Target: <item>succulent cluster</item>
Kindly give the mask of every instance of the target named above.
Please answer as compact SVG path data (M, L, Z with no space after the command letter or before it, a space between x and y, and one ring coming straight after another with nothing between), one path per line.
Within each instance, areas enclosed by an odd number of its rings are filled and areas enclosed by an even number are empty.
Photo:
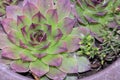
M104 28L104 26L111 27L116 27L115 25L111 26L108 26L108 24L110 24L116 20L114 20L115 18L115 14L118 13L119 13L119 7L118 5L120 4L119 0L78 0L74 0L74 2L76 1L76 10L78 14L77 18L79 23L80 23L80 25L87 27L92 31L100 36L101 34L101 32Z
M11 4L15 4L19 1L17 0L1 0L0 3L0 17L4 15L5 13L6 6L13 5Z
M96 54L102 61L110 52L115 53L114 49L115 50L117 54L120 50L118 48L116 51L115 47L120 48L119 43L119 39L117 38L116 40L116 35L119 36L120 34L118 33L113 33L119 31L120 27L120 5L119 7L120 1L118 0L24 0L20 6L18 5L13 5L11 4L15 4L19 1L17 0L3 0L1 1L0 2L0 16L6 14L5 17L0 23L2 23L2 27L0 27L0 44L1 54L2 60L8 60L11 69L17 72L22 73L29 72L36 76L41 80L51 80L49 79L58 80L62 80L67 79L65 80L73 79L69 77L68 77L67 73L68 74L83 72L90 70L90 63L87 57L91 58L95 58ZM96 38L101 44L100 46L95 45ZM107 28L112 28L114 32L108 32L111 30Z
M24 0L23 5L22 7L16 6L8 6L6 10L6 18L2 20L2 22L3 28L5 32L1 32L0 35L3 39L0 39L0 47L2 50L1 54L3 58L10 59L11 61L10 66L14 71L22 73L23 72L27 72L29 71L37 76L37 77L44 78L43 76L46 76L54 80L63 80L69 72L70 73L75 73L82 72L86 71L90 69L90 65L89 60L85 57L76 55L75 51L79 49L80 45L79 43L87 33L84 33L83 30L87 30L86 28L78 27L74 28L75 21L72 15L71 5L70 0L58 0L54 2L53 0Z

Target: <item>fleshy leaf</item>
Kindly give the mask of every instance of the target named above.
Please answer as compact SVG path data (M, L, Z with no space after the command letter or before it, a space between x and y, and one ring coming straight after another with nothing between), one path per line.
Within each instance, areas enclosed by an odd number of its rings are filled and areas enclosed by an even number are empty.
M48 23L51 24L51 22L54 27L53 23L54 24L56 24L58 21L58 14L56 9L51 9L47 11L47 15Z
M7 46L12 44L11 43L7 38L7 35L3 32L1 30L0 34L0 38L1 36L0 41L0 49L2 49Z
M37 13L34 15L33 15L32 19L33 23L39 23L43 21L44 19L45 21L45 17L39 12Z
M80 42L80 38L75 38L75 37L72 38L70 40L68 40L68 42L67 42L67 49L68 49L68 52L73 52L79 49L80 45L79 42ZM69 38L68 38L69 39ZM67 40L66 41L67 41Z
M16 6L7 6L6 10L7 18L14 18L12 19L17 20L17 16L20 15L18 16L22 15L22 11L20 7Z
M46 74L49 70L49 66L45 64L41 61L39 60L34 61L36 62L31 62L30 65L30 69L32 72L33 73L38 76L40 77ZM37 66L36 67L36 65L37 65Z
M36 6L30 2L28 2L24 5L23 9L23 13L27 16L29 17L32 16L38 12L38 10Z
M78 71L78 65L77 60L75 55L73 56L71 56L65 55L62 61L62 63L60 67L59 68L60 70L66 73L77 73Z
M31 51L27 50L25 50L21 52L20 57L23 61L35 61L36 60L36 56L35 58L31 53Z
M49 55L44 57L43 56L42 61L46 64L52 66L60 66L62 62L62 56L60 55Z
M61 20L68 16L70 13L71 9L70 4L71 6L70 1L71 0L57 0L57 8L58 12L59 20ZM64 14L63 15L63 13L64 13Z
M66 75L67 74L61 71L55 67L50 67L50 69L48 73L46 74L50 79L57 80L63 80L65 77Z
M24 62L20 60L16 60L18 61L14 61L14 62L10 64L10 66L14 71L19 72L28 72L29 70L29 62Z
M66 21L64 21L63 30L66 34L70 34L73 29L75 22L75 20L73 19L71 19L67 17L68 18L63 19Z
M4 18L1 22L3 26L3 30L4 29L6 33L9 33L11 30L15 29L16 25L17 25L13 19L9 18L5 19Z
M45 14L48 9L53 8L53 0L33 0L35 1L31 0L24 0L23 5L24 5L28 2L30 2L34 4L35 6L36 4L36 6L40 11L41 12L43 13L41 14Z
M84 27L80 27L82 26L78 27L77 27L73 29L71 35L77 37L81 38L81 39L85 37L86 35L90 34L90 30L88 28Z
M17 48L12 48L12 46L10 47L5 47L3 48L1 53L2 57L8 58L11 59L19 59L20 58L19 54L21 53L17 51Z
M81 57L77 57L78 63L78 72L84 72L90 70L90 63L88 59L86 57L82 56Z

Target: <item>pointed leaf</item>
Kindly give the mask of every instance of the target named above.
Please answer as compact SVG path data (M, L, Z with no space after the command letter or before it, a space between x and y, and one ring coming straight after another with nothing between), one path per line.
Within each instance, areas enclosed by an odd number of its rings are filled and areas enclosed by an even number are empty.
M30 65L30 70L36 75L40 77L46 74L49 70L49 66L45 64L41 61L39 60L34 61L36 62L31 62ZM37 66L36 67L36 65L37 65Z
M24 0L23 5L24 5L28 2L30 2L34 4L35 6L36 4L36 6L40 11L41 12L43 13L41 14L45 14L47 10L53 8L53 0Z
M45 17L39 12L37 13L34 15L33 15L32 19L33 23L39 23L43 21L44 19L45 21Z
M63 34L61 30L61 28L60 30L58 27L57 32L55 36L55 40L58 41L62 38Z
M51 24L56 24L58 21L58 17L57 10L55 9L51 9L47 11L47 15L48 23L50 24L53 23Z
M30 2L28 2L24 5L23 9L23 13L27 16L30 17L34 15L38 12L38 10L36 6Z
M75 22L75 20L71 19L67 17L67 18L64 19L63 31L67 34L70 34L73 29Z
M24 62L20 60L16 60L18 61L14 61L14 62L10 64L10 66L14 71L19 72L23 72L21 73L25 72L28 72L29 70L29 62Z
M14 30L17 24L16 24L14 20L10 18L5 18L7 19L3 19L1 22L3 26L3 30L4 29L6 33L8 33L12 30Z
M78 66L76 56L71 56L65 55L62 61L62 64L59 68L60 70L66 73L77 73L78 71Z
M50 67L50 71L46 74L50 79L57 80L63 80L65 77L66 75L67 74L54 67Z
M68 16L69 15L71 10L71 5L70 7L71 3L70 5L70 0L57 0L57 8L58 12L59 20L61 20Z
M22 11L20 7L11 5L12 6L7 6L6 11L7 18L14 18L12 19L17 20L17 16L20 15L18 16L22 15Z
M46 64L52 66L60 66L62 62L62 56L60 55L48 55L44 57L43 56L42 61Z

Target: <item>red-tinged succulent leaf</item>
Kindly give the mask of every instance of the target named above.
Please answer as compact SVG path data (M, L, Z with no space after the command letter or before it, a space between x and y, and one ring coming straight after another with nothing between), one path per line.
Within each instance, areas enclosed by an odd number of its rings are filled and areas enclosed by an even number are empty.
M64 53L62 52L67 52L68 51L67 47L67 43L63 41L61 44L61 46L60 46L56 49L55 54Z
M32 16L39 11L37 7L32 3L31 2L27 2L24 6L23 8L23 12L26 16L31 17Z
M71 6L70 1L71 0L58 0L57 3L57 8L59 19L60 20L64 19L66 17L70 14L71 9L70 4ZM63 13L64 13L64 14L63 15Z
M48 49L47 53L50 54L58 54L62 53L67 52L67 45L65 41L59 41L58 43L54 42L56 43L50 44L54 46L50 46Z
M89 17L90 16L85 16L85 19L89 22L87 23L96 24L98 23L97 20L95 20Z
M45 14L47 10L53 8L53 3L54 5L53 0L38 0L40 1L39 6L40 11L44 14Z
M46 64L52 66L56 66L56 67L61 65L62 61L62 56L60 55L56 55L52 54L54 55L49 55L42 58L42 61Z
M7 59L2 57L1 59L0 57L0 63L7 64L8 65L13 61L9 59Z
M11 30L7 35L9 42L10 40L12 44L13 43L17 45L19 45L19 41L17 37L16 36L16 31L15 30Z
M62 33L61 29L57 29L57 32L55 36L55 40L58 41L63 37L63 33Z
M32 29L32 30L36 29L39 25L39 24L32 23L30 26L29 31Z
M46 53L34 53L34 55L38 58L42 58L46 56L48 54Z
M19 25L24 26L25 24L25 16L17 16L17 23L18 27Z
M21 39L19 42L20 47L26 49L28 49L28 47Z
M48 73L46 74L48 78L49 77L50 79L57 80L63 80L65 77L66 75L67 74L61 71L55 67L50 67L50 69Z
M25 37L27 35L26 26L25 26L21 28L22 35Z
M66 21L64 21L63 30L66 34L70 34L73 29L75 22L75 20L71 19L67 17L68 18L63 19Z
M45 14L47 10L53 8L53 0L33 0L35 1L31 0L24 0L23 5L24 5L28 2L30 2L37 6L37 7L40 11L41 12L43 13L41 14Z
M0 38L1 36L0 41L0 49L2 49L7 46L12 44L11 43L7 38L7 36L4 32L0 32Z
M18 16L22 15L22 11L20 7L16 6L7 6L6 11L7 18L11 18L15 20L17 20L17 16L20 15Z
M31 62L30 65L30 69L32 72L33 73L38 76L40 77L46 74L49 70L49 66L45 64L41 61L39 60L34 61L36 62ZM36 65L37 65L37 66L36 67Z
M77 60L75 55L73 56L71 56L65 55L62 61L62 63L60 67L59 68L60 70L66 73L77 73L78 71L78 65Z
M16 49L12 48L12 46L10 47L5 47L3 48L1 53L2 57L4 57L10 59L19 59L20 58L19 54L21 53L19 52L18 52L16 48L14 48ZM9 46L10 46L10 45L9 44Z
M72 36L79 37L82 39L83 38L87 35L89 35L91 32L88 28L84 27L80 27L82 26L74 28L71 34Z
M57 9L50 9L47 11L47 15L48 23L52 24L50 23L55 24L58 22L58 16Z
M9 64L13 61L11 59L7 59L2 57L2 55L0 55L0 63L7 64Z
M90 63L88 59L86 57L82 56L81 57L77 57L78 65L78 72L84 72L90 70L91 66L90 68Z
M14 20L10 18L5 18L7 19L3 19L1 22L3 26L3 30L4 29L6 33L8 33L12 30L16 28L13 27L16 27L16 24Z
M27 50L23 50L25 51L21 51L20 56L20 58L24 61L35 61L36 60L36 56L35 58L31 53L31 51Z
M17 72L28 72L29 71L29 67L30 63L28 62L23 62L22 60L18 60L13 62L10 64L11 69L12 69Z
M70 35L68 36L64 39L64 40L66 44L67 48L66 46L67 50L67 52L73 52L79 49L80 45L79 46L80 38L79 37L75 37Z
M35 15L33 15L32 19L33 23L39 23L43 21L44 19L45 21L45 17L40 13L42 12L40 12L36 13Z
M73 38L70 40L68 40L67 45L68 52L73 52L79 49L80 45L80 43L79 45L80 39L78 38Z

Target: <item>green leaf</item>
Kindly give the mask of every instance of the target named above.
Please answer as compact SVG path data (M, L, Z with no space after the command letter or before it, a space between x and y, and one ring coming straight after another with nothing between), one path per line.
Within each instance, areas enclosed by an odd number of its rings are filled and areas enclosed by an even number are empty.
M35 62L31 62L30 65L30 69L32 72L33 73L38 76L40 77L46 74L49 70L49 66L45 64L40 60L36 60ZM36 67L36 65L37 65L37 66Z
M66 73L77 73L78 71L78 66L77 59L75 55L73 56L64 55L64 58L63 58L61 66L59 68L60 70Z
M65 77L66 75L67 74L61 71L55 67L50 67L50 71L46 74L50 79L57 80L63 80Z
M14 71L19 72L28 72L29 70L29 62L23 62L22 60L18 60L13 62L10 64L10 66Z

